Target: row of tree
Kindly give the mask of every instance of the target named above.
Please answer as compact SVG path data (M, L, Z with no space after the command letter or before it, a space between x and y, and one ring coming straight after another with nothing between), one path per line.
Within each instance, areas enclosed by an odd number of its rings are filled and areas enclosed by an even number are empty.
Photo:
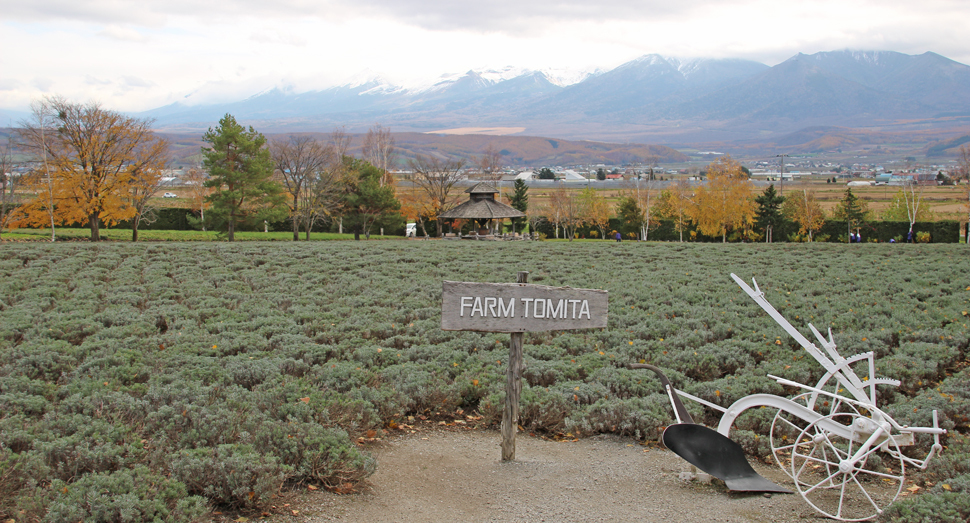
M569 239L574 238L577 229L584 226L597 229L600 237L604 237L611 218L615 216L640 232L640 239L647 239L651 222L671 219L683 242L683 234L689 225L702 234L728 241L729 234L742 240L772 242L774 230L785 220L796 223L803 238L809 242L825 223L826 215L811 189L799 188L782 197L771 184L760 195L755 193L748 174L740 164L725 155L709 165L706 172L706 183L695 184L682 180L669 184L662 191L656 191L649 181L641 188L628 192L621 197L615 213L601 194L592 188L572 192L561 185L550 194L548 208L532 210L534 214L545 217ZM921 185L903 186L881 218L893 221L908 221L911 235L914 223L931 219L931 213L923 201ZM857 198L849 187L831 215L833 219L847 222L846 238L874 217L865 201Z
M205 133L202 168L190 170L186 181L192 203L203 227L215 227L225 231L231 242L239 226L291 218L295 240L301 226L308 233L322 219L336 217L359 237L377 221L401 208L387 173L394 145L389 131L376 125L365 137L364 151L374 162L353 158L345 154L351 138L341 131L335 131L326 145L304 135L271 142L251 127L245 128L228 114ZM149 204L161 187L169 144L151 131L151 121L128 117L93 103L84 105L53 97L34 103L32 117L17 129L17 147L31 158L31 169L21 178L0 176L0 230L7 227L50 227L55 240L57 225L83 223L91 229L91 241L100 240L100 228L124 221L132 224L132 241L137 241L139 224L154 221L154 208ZM9 145L0 154L4 174L12 169L12 157Z
M290 219L294 241L325 221L335 221L359 238L378 224L396 218L416 222L428 237L428 222L435 222L435 235L441 237L445 223L437 217L457 203L454 186L466 177L466 160L420 155L406 160L410 174L396 184L388 172L394 161L394 142L389 130L376 124L364 137L362 160L346 154L352 138L341 129L334 130L325 142L308 135L291 135L273 142L228 114L203 135L202 168L189 171L186 188L201 226L223 229L231 242L238 227ZM125 220L132 225L132 240L137 240L139 223L153 221L151 201L162 183L162 172L168 157L168 144L151 131L151 121L127 117L94 104L83 105L51 97L33 105L33 117L18 129L18 145L33 158L33 168L21 181L20 193L34 196L13 206L13 179L1 177L0 227L50 226L53 240L57 224L87 223L92 241L98 241L101 224L110 226ZM617 216L640 231L640 238L647 239L652 221L672 220L682 237L688 223L703 235L772 241L772 232L783 218L795 222L809 241L826 218L812 191L800 189L784 198L771 185L761 195L754 195L747 170L727 155L707 166L705 183L674 182L658 192L651 181L622 197L617 210L593 187L578 192L561 185L552 191L547 201L529 208L527 186L519 180L510 199L513 206L526 213L534 231L539 220L549 220L571 240L580 226L594 227L604 237L611 218ZM914 223L928 214L919 186L907 186L900 190L887 218ZM850 230L871 217L865 204L848 190L833 216L849 223ZM494 180L501 171L501 154L491 147L475 163L482 178ZM7 148L0 157L6 173L10 157Z

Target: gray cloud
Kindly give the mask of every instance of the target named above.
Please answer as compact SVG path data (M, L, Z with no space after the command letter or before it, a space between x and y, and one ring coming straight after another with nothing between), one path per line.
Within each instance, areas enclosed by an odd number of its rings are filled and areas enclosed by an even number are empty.
M267 20L315 17L332 21L363 17L390 19L431 30L464 30L518 34L532 32L539 34L555 30L558 23L673 20L681 22L692 17L703 16L706 11L725 6L724 0L601 0L594 2L587 0L277 0L270 2L263 0L142 0L135 2L120 0L30 0L0 0L1 18L34 21L68 20L108 24L164 25L170 17L190 17L205 21L227 21L244 16L256 16ZM959 14L970 18L970 4L964 0L925 0L915 3L910 0L844 0L843 4L869 7L876 13L888 11L908 11L916 15L934 14L954 18L942 13ZM798 2L791 5L802 10L832 7L811 2ZM733 0L732 6L741 8L747 4L755 4L756 0Z
M124 2L120 0L31 0L0 0L0 10L5 18L35 21L60 19L99 23L130 23L151 26L161 23L160 17L185 16L208 19L214 16L224 19L252 15L270 18L315 17L334 19L355 16L390 18L433 30L469 30L502 31L510 28L544 30L546 25L558 22L593 20L600 21L642 19L685 15L706 5L721 5L717 0L600 0L594 3L587 0L498 0L491 1L443 0L280 0L269 2L262 0L213 0L202 2L187 0L142 0L138 2Z
M131 87L151 87L155 85L151 82L138 77L129 75L124 75L122 79L125 85Z

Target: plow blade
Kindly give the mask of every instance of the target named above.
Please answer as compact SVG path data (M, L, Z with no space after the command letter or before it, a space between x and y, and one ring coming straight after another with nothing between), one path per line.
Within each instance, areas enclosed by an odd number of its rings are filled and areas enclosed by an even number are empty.
M759 475L750 465L746 459L742 447L727 437L702 425L690 423L681 423L668 426L665 430L662 437L665 446L699 469L725 482L728 489L734 491L791 493L792 492Z

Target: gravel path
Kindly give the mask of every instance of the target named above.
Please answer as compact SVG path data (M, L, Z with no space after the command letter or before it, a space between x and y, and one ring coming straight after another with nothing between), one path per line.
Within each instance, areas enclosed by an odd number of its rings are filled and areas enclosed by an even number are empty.
M677 479L687 463L668 450L641 446L632 440L603 436L571 442L555 442L520 434L517 438L515 462L500 462L500 434L496 431L464 430L420 432L394 438L373 449L380 465L361 493L341 496L320 492L301 503L304 521L315 523L330 521L355 522L430 522L453 521L490 522L604 522L608 521L801 522L822 520L797 494L736 494L727 492L718 480L709 485ZM753 464L760 474L791 488L790 482L778 468Z

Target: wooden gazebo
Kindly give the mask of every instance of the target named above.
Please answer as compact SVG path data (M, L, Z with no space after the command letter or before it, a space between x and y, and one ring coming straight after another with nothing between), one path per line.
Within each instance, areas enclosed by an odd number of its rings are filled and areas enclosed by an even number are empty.
M475 220L479 225L479 234L488 234L488 225L491 220L498 220L508 218L516 218L525 217L526 215L510 206L495 200L495 194L499 194L499 190L489 183L481 182L465 191L469 196L469 200L441 214L440 219L468 219Z

